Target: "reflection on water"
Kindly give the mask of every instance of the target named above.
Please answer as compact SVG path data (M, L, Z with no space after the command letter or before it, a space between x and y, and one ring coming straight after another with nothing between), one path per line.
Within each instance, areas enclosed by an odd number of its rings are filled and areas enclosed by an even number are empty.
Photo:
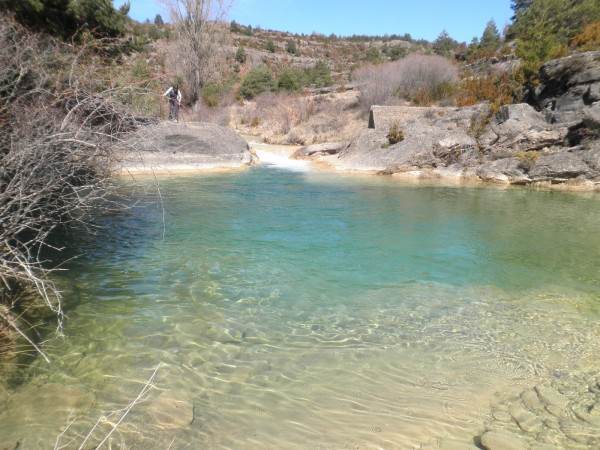
M469 444L490 417L492 404L562 373L578 373L597 366L600 343L600 234L600 199L564 193L433 186L401 186L391 180L284 171L259 167L245 173L193 176L159 180L167 221L164 241L161 207L152 202L104 220L105 229L94 242L78 235L69 238L75 254L85 253L59 281L65 290L69 317L62 337L44 345L53 362L49 366L38 360L24 375L26 382L13 393L5 393L0 414L0 442L21 443L22 448L77 447L83 442L93 448L118 424L110 438L113 448L401 448L438 447L448 440ZM118 423L128 403L135 399L159 363L155 388Z

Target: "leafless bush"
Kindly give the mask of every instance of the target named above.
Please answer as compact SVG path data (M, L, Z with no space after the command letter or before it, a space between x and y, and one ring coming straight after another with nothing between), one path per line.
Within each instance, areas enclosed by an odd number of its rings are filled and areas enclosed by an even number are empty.
M353 72L352 77L354 82L358 85L360 90L359 105L366 115L372 105L389 105L399 101L395 94L399 81L399 75L397 66L398 62L379 65L374 65L370 64L362 67Z
M90 59L84 61L85 48L78 53L46 39L44 44L6 18L0 18L0 141L0 298L13 300L18 291L32 289L37 291L49 309L55 313L60 327L62 319L60 294L50 280L48 262L43 260L43 250L51 245L50 236L59 227L67 227L75 223L87 223L89 212L97 213L114 205L110 199L113 190L109 179L113 145L121 132L133 129L137 125L134 116L123 113L116 99L124 94L113 87L101 92L96 91L91 81L81 75L90 72ZM1 319L27 339L14 317L2 314Z
M200 101L195 104L194 113L195 119L201 122L205 122L212 123L223 126L228 126L230 121L230 107L227 103L212 107L207 106L204 102Z
M359 103L364 112L368 112L372 105L390 105L398 102L399 98L413 100L418 93L424 90L431 92L439 86L450 83L458 82L458 70L448 59L438 56L410 55L405 58L397 61L379 65L370 65L357 69L353 74L353 79L359 87L361 92Z
M221 75L226 72L228 54L224 49L228 47L230 36L228 25L223 22L223 18L231 2L227 0L165 0L170 12L171 21L175 26L175 32L166 51L166 63L174 77L180 77L183 81L183 91L191 103L195 103L201 96L201 89L204 84L209 82L218 81Z

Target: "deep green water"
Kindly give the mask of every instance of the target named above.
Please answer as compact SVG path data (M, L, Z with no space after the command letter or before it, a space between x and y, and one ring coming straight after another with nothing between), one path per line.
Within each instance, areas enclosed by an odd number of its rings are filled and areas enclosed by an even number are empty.
M113 415L93 429L97 420L133 400L159 363L155 389L133 407L111 438L113 448L416 448L448 438L469 442L482 428L493 402L557 375L598 367L600 344L600 195L559 192L415 184L409 186L387 178L296 172L260 166L245 172L159 178L162 208L153 178L147 181L148 192L137 206L119 215L103 218L97 238L71 235L66 242L72 255L81 255L57 279L64 291L68 317L62 338L52 339L43 345L53 364L37 361L25 373L26 383L5 395L0 411L0 443L21 442L22 448L51 448L57 442L70 448L97 445L123 413Z

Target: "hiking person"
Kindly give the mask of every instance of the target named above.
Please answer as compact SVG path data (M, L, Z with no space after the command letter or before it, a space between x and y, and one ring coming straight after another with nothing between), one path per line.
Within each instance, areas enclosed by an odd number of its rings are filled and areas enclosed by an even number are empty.
M173 84L163 95L163 97L167 97L169 102L169 121L174 120L178 123L179 114L179 110L182 98L182 93L178 88L178 84Z

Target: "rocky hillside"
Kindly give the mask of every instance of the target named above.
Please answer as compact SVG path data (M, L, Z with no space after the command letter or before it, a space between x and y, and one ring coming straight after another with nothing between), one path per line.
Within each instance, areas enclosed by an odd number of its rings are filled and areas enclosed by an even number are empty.
M409 36L374 37L360 36L342 38L334 35L326 36L315 33L308 35L301 35L278 31L247 27L232 23L231 33L234 51L239 48L244 48L247 60L245 66L254 66L262 64L277 70L284 66L305 68L312 66L318 61L325 61L332 70L332 74L336 83L348 83L352 68L370 62L380 62L399 58L409 53L420 53L431 49L431 44L423 40L415 41Z
M600 50L578 54L546 63L539 70L539 84L530 88L525 103L502 106L494 115L487 104L461 108L450 107L442 108L387 107L373 106L368 126L333 152L330 147L325 153L306 148L299 151L296 157L306 157L327 162L338 169L351 170L371 170L386 174L423 178L438 177L449 177L507 184L571 187L600 190ZM390 135L393 127L397 128L396 143Z

